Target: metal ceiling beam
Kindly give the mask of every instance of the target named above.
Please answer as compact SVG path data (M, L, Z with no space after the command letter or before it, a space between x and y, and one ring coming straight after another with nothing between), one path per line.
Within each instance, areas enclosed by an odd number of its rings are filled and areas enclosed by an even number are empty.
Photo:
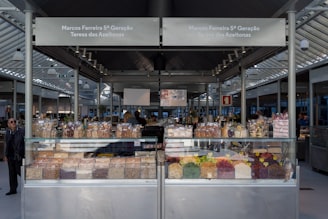
M132 75L134 76L103 76L103 82L114 83L120 83L124 82L126 83L130 82L139 83L156 82L159 83L159 79L161 83L168 83L170 82L175 83L178 81L183 82L183 84L187 84L212 83L217 83L217 78L212 76L149 76L151 77L136 75Z
M286 49L285 47L281 48L271 47L267 47L256 50L249 55L245 57L240 60L240 64L243 68L248 68L264 60L269 58L280 51L282 51ZM240 74L240 66L236 65L229 69L230 70L225 71L218 75L218 77L220 81L224 81L229 79L235 76Z
M99 73L93 68L89 68L86 66L82 64L81 66L80 62L80 58L76 57L71 54L67 52L66 48L58 47L48 47L44 46L46 47L36 47L35 49L41 52L42 53L46 54L56 60L59 56L61 58L60 61L61 62L66 65L71 67L71 68L75 69L79 68L79 74L96 82L99 82Z
M212 47L192 47L194 48L180 47L171 48L165 47L158 48L142 47L89 47L88 46L87 51L135 51L144 52L142 51L148 52L146 51L153 52L169 52L182 51L201 52L209 52L213 51L214 52L233 52L237 49L236 48L232 48Z

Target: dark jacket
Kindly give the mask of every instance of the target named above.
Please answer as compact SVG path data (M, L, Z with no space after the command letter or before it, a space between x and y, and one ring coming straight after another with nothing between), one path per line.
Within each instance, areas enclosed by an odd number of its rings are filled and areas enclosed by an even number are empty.
M25 157L25 140L24 142L25 134L25 130L22 128L18 128L14 131L12 131L9 129L6 130L5 140L6 140L5 156L10 159L20 160Z

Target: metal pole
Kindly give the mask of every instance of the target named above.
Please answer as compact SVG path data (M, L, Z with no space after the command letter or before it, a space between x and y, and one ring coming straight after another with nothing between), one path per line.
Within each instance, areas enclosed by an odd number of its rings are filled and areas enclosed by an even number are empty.
M97 85L97 117L100 118L100 107L101 103L99 102L101 102L100 97L100 91L102 82L102 78L100 78L100 80L98 84Z
M218 94L219 98L219 102L218 100L219 108L219 110L218 115L221 116L222 114L222 104L221 106L222 100L221 101L222 95L222 85L223 83L222 82L218 82L219 84L219 96Z
M13 113L12 117L16 119L17 119L17 80L14 80L13 89Z
M247 108L246 103L246 93L245 76L245 68L241 67L241 124L245 126L246 126L246 106Z
M79 69L77 68L74 72L74 80L75 78L74 83L74 121L78 121L78 117L79 101Z
M41 118L42 114L42 97L40 92L38 99L38 105L39 115Z
M57 97L56 102L57 115L57 119L59 122L59 97Z
M288 39L288 48L289 62L288 83L288 104L289 126L289 137L292 138L296 138L296 102L295 104L296 96L296 78L295 57L295 30L296 26L295 11L288 11L288 23L289 27L288 32L289 30Z
M114 111L113 102L113 86L111 82L110 84L110 107L111 117L111 121L113 121L113 116L114 114L113 109ZM120 116L119 117L120 119Z
M25 49L26 53L25 64L25 70L26 74L25 83L25 137L27 138L31 138L32 136L32 113L33 95L32 91L33 87L32 86L33 79L32 64L33 60L32 51L33 53L32 44L32 25L33 21L32 14L33 14L31 10L26 10L25 13Z
M209 88L207 83L206 86L206 116L208 122L209 116Z
M278 80L277 83L277 88L278 86L277 91L278 91L277 94L277 113L280 113L281 109L281 80Z

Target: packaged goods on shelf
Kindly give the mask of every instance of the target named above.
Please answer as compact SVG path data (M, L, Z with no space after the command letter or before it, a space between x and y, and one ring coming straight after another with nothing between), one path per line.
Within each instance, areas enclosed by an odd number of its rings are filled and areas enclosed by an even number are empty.
M249 132L250 137L254 137L259 138L268 137L269 135L269 124L267 120L262 119L258 119L256 120L252 120L248 121L247 127Z
M196 128L194 132L194 136L197 138L217 138L221 137L221 129L219 123L213 122L209 123L199 123Z
M288 138L289 136L289 125L288 114L286 111L285 113L279 114L277 114L273 115L273 137L278 138Z
M66 152L54 152L54 156L52 157L57 158L68 158L68 153Z
M200 169L199 165L196 164L192 162L190 162L183 165L183 178L186 179L196 179L200 177Z
M87 126L80 122L75 122L73 126L68 125L66 128L72 128L74 133L72 137L75 138L84 138L82 137L91 138L107 138L112 137L112 124L108 122L91 122L87 124ZM70 136L66 136L63 134L63 138L64 137L68 137ZM66 133L68 132L64 131L63 133Z
M273 121L273 137L278 138L288 138L289 136L289 120L285 120L277 119Z
M170 157L167 157L168 167L168 179L199 179L197 178L205 179L253 179L284 179L286 174L285 169L281 163L277 155L266 152L265 153L247 154L235 154L231 156L227 154L224 156L212 157L212 153L210 153L206 156L183 156L174 158Z
M92 178L95 179L104 179L108 178L108 167L106 168L97 168L96 165L94 170L93 168L92 174Z
M235 170L233 165L231 161L231 160L224 158L223 159L219 159L216 164L217 168L217 177L220 179L234 179L235 177Z
M235 171L235 178L238 179L250 179L252 178L251 169L250 165L249 165L244 162L240 162L234 165Z
M108 122L89 122L86 127L81 121L61 123L59 127L57 120L47 120L37 119L33 121L32 130L34 137L51 138L61 137L64 138L108 138L112 137L112 124Z
M72 158L70 159L64 159L63 163L62 164L62 168L70 169L75 168L77 168L79 165L80 159L78 158Z
M179 125L169 125L165 127L164 134L167 137L172 137L179 138L177 137L184 138L192 138L193 136L193 127L189 125L185 126Z
M38 151L38 156L37 154L38 158L53 158L54 156L54 151Z
M247 128L240 124L238 124L234 129L234 133L233 137L238 138L245 138L249 137L249 134Z
M58 122L57 120L45 119L34 119L32 125L32 134L34 137L49 138L53 138L57 137L57 132L56 127L58 126Z
M202 162L200 165L200 178L209 179L216 179L217 177L217 172L216 163L211 162L209 161L205 161L207 162Z
M93 171L92 169L78 168L76 170L76 179L92 179L93 175L92 177L92 171Z
M60 164L56 164L50 163L44 168L43 169L43 177L41 178L46 179L59 179L60 175Z
M81 160L80 158L79 167L81 169L92 169L94 168L95 160L94 158L82 158Z
M285 177L285 172L284 167L278 164L279 163L275 163L269 166L268 167L268 178L273 179L284 179Z
M76 169L74 168L63 168L63 166L60 170L60 179L76 179Z
M117 124L116 135L117 138L141 138L141 126L139 125L133 125L129 123L120 123L122 124Z
M128 157L126 158L125 169L125 178L128 179L138 179L140 178L141 168L141 163L140 157Z
M140 163L141 169L140 178L143 179L152 179L156 178L156 161L155 156L151 156L149 157L141 157L141 165Z
M26 167L26 179L29 180L38 180L42 179L42 174L43 168L35 167Z
M178 163L171 163L170 165L169 163L168 170L168 178L171 179L181 179L183 176L183 171L182 166Z
M68 157L72 159L73 158L84 158L84 153L82 152L70 152L68 156Z
M125 158L114 158L110 160L110 168L108 170L108 178L111 179L124 179L125 162Z

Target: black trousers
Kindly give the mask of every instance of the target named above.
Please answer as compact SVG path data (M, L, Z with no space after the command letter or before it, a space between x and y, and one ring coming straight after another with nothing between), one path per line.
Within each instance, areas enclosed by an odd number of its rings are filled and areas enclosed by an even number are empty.
M18 184L17 175L21 176L20 171L20 170L22 163L22 161L20 160L16 160L8 158L7 163L8 161L9 175L9 180L10 188L10 192L16 192L17 190Z

